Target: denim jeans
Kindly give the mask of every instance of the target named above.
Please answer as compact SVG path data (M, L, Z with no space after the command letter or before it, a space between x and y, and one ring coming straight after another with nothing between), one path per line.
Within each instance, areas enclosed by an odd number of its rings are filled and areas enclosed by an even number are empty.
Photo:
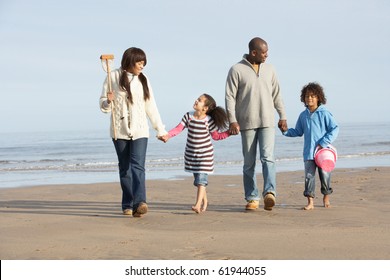
M195 173L193 174L194 180L194 186L198 186L201 185L206 187L208 184L208 174L204 173Z
M308 160L304 162L305 168L305 185L304 196L314 198L315 196L315 175L317 167L314 160ZM333 191L330 185L331 173L327 172L322 169L318 167L318 171L321 184L321 192L323 195L327 195L332 193Z
M113 141L116 151L118 159L120 182L122 190L122 210L127 209L136 209L141 202L146 202L145 177L145 162L148 138L142 138L135 140L126 140L118 139Z
M259 200L260 198L256 180L256 174L255 172L257 152L257 145L259 146L260 154L260 161L262 165L262 173L264 182L262 196L264 197L267 193L271 193L276 197L276 175L274 154L275 136L275 128L271 127L263 128L245 130L241 131L242 145L242 151L244 159L243 172L243 179L245 198L247 201L252 200Z

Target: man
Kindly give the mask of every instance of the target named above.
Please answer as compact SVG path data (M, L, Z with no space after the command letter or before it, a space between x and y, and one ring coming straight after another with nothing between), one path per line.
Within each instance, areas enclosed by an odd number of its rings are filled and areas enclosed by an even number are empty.
M242 151L244 159L243 172L243 180L247 210L254 210L258 208L260 198L259 191L257 187L255 169L256 165L257 145L259 145L260 154L260 158L264 183L262 195L264 199L264 210L271 210L275 204L276 190L276 177L274 151L275 139L275 115L274 110L276 110L279 116L278 127L283 131L287 131L287 124L284 106L277 77L273 66L265 63L268 56L268 47L267 42L260 38L256 37L249 42L249 54L245 54L240 62L232 66L227 76L225 100L230 125L229 132L233 135L241 133L242 147Z

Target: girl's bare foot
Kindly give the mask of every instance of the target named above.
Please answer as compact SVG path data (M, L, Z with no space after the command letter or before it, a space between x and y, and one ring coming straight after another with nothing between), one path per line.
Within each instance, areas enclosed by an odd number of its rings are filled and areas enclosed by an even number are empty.
M195 213L199 214L201 211L200 207L198 205L198 208L195 204L193 207L192 205L192 209Z
M308 197L308 204L302 209L305 210L313 210L314 208L314 199L312 197Z
M206 211L208 204L207 195L206 190L204 193L202 206L201 211L204 212Z
M192 206L192 210L198 214L204 210L202 210L204 207L206 201L207 204L206 187L202 185L198 185L197 188L198 188L197 193L197 197L195 205ZM201 208L202 204L203 206L201 210ZM207 205L206 206L207 208Z
M329 208L331 207L330 202L329 195L324 195L323 199L323 203L325 208Z

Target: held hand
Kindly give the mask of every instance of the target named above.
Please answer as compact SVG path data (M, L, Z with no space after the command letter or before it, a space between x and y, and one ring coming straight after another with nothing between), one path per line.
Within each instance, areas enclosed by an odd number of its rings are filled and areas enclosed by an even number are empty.
M229 129L229 134L232 135L237 135L239 133L240 129L240 127L238 123L236 122L232 123L231 122Z
M288 130L288 128L287 121L285 120L279 120L278 125L278 126L282 133L283 132L284 132Z
M170 138L168 134L162 136L162 140L165 144L169 139Z
M158 138L159 140L164 142L165 143L168 141L169 137L169 136L167 133L166 135L160 136L158 136Z

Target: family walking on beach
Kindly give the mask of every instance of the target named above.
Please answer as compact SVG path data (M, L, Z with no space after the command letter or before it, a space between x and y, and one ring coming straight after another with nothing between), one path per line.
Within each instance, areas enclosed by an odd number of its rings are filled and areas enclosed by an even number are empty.
M300 97L306 108L300 115L294 128L288 128L286 115L278 79L272 65L265 63L268 56L268 43L257 36L249 42L249 53L244 55L241 61L231 67L226 80L225 102L226 110L218 105L210 94L203 93L195 101L192 110L186 112L177 126L167 132L161 118L154 98L154 94L148 78L144 75L143 70L147 63L146 55L143 50L133 47L126 50L122 56L121 67L110 72L104 83L100 101L100 108L103 112L112 114L110 130L111 137L118 157L119 174L122 191L122 214L140 217L148 212L145 184L145 162L149 133L149 122L157 133L157 138L164 142L177 135L187 128L187 140L184 155L184 170L193 173L195 186L197 190L195 203L192 207L193 212L200 213L206 211L208 204L207 194L208 176L214 169L214 153L212 140L222 140L232 135L241 135L243 162L243 184L247 210L255 210L259 208L261 197L264 201L264 209L270 211L276 205L276 175L274 151L275 141L275 109L279 116L278 127L285 136L292 137L304 136L304 145L303 150L305 177L305 188L304 195L308 200L305 210L314 209L315 185L315 173L318 168L324 207L330 207L329 195L333 192L330 184L331 172L323 170L314 160L315 152L330 145L337 137L339 128L332 115L324 106L326 100L322 87L316 83L310 83L303 88ZM257 145L259 150L263 179L263 190L260 195L257 185L256 172Z

